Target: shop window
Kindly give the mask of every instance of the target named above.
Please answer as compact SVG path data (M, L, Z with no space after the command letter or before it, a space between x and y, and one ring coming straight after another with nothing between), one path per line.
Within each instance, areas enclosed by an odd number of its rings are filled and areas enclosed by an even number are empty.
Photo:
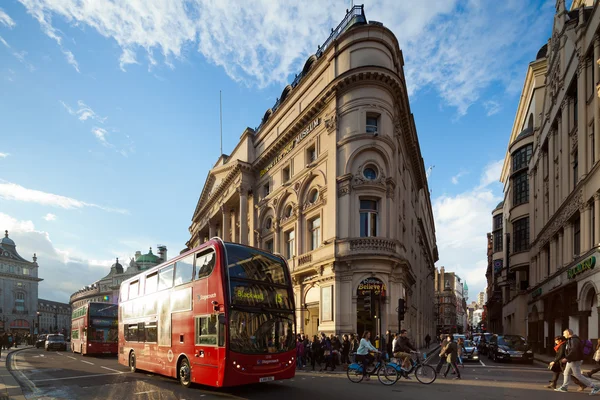
M320 216L309 221L308 227L309 225L310 243L310 251L317 249L320 245L321 239L321 221Z
M374 134L378 133L379 118L379 114L367 114L366 119L366 132Z
M374 200L360 200L360 237L372 237L377 236L378 210L378 201Z
M513 223L513 252L515 253L528 250L529 242L529 217L525 217L518 220Z

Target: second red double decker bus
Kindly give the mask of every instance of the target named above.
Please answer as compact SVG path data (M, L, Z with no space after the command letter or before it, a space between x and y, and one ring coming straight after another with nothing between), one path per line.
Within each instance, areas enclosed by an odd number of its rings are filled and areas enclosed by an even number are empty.
M119 303L119 363L130 367L132 371L140 369L176 378L186 387L193 383L218 387L240 385L292 378L295 374L295 310L291 278L286 262L282 257L255 248L233 243L225 243L216 237L198 247L121 283Z
M117 354L118 327L118 306L114 304L94 302L90 302L72 312L71 351L79 353L83 355L92 354Z

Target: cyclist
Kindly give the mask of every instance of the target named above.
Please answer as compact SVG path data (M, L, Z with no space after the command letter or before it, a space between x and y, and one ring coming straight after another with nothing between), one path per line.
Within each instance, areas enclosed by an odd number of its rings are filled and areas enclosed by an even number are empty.
M363 375L367 381L371 379L370 378L367 373L367 368L374 359L374 357L368 352L379 353L381 352L371 344L370 341L371 334L369 331L365 331L361 340L358 348L356 352L356 362L362 362L363 366Z
M402 368L405 370L401 372L405 378L409 379L407 372L411 367L410 361L411 357L410 352L417 352L416 348L411 344L409 339L407 336L407 329L402 329L399 337L396 343L396 347L394 349L394 357L402 359Z

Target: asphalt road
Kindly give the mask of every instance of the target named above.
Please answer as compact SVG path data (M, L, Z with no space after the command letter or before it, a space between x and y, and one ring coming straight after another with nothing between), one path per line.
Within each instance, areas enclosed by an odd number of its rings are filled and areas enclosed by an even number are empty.
M437 399L450 397L454 399L543 399L552 398L569 399L582 398L582 393L575 392L577 386L571 385L572 393L557 393L543 388L550 376L545 366L539 363L532 365L506 364L496 364L485 358L481 362L468 364L461 370L462 380L445 379L440 376L432 385L423 385L415 381L402 380L391 386L383 386L376 379L358 384L350 383L344 373L326 373L299 371L293 380L219 390L198 386L186 389L172 379L142 372L130 373L127 368L118 364L115 358L84 357L66 352L47 352L37 349L30 349L14 353L11 357L9 367L21 385L27 399L125 400L215 399L306 400L342 398L349 399L395 399L402 398ZM433 358L429 364L437 364L437 358Z

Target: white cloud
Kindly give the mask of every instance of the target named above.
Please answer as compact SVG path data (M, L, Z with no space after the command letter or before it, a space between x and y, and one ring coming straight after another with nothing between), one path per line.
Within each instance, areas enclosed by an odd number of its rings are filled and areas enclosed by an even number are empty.
M97 121L103 123L106 121L107 117L101 117L90 107L85 104L82 100L78 100L77 104L79 109L75 110L68 105L64 101L60 101L60 102L70 115L76 115L80 121L87 121L88 119Z
M3 37L0 36L0 42L6 47L10 49L11 47L6 41Z
M73 66L78 73L80 72L78 63L75 58L72 52L67 50L65 50L63 49L62 51L66 58L68 63Z
M486 116L491 116L501 111L501 106L498 102L491 100L483 102L483 105L486 111Z
M51 221L55 221L57 219L56 215L49 213L45 215L47 216L42 217L44 218L43 219L50 222Z
M123 209L116 209L82 201L68 197L26 188L17 184L8 182L0 179L0 199L18 201L53 206L65 209L72 209L95 208L109 212L113 212L123 214L128 214L128 211Z
M17 25L16 24L8 14L1 8L0 9L0 24L2 24L9 28L12 28Z
M92 132L96 138L100 141L101 144L107 147L112 147L112 145L107 141L106 136L107 136L107 132L105 129L97 127L93 127L95 128L92 128Z
M462 170L456 175L455 175L451 178L451 182L455 185L456 185L460 182L459 181L460 178L468 173L467 171Z
M34 72L36 68L30 63L27 61L26 57L28 53L25 51L14 51L12 54L19 62L25 65L27 69L31 72ZM5 45L9 48L11 47L3 40L2 40Z
M336 26L343 17L349 3L345 0L308 4L299 0L286 1L256 0L249 8L234 0L153 0L130 2L82 2L78 0L20 0L32 16L38 20L44 32L62 46L62 33L52 26L54 16L73 24L90 27L105 37L116 41L121 50L119 65L124 70L127 65L139 62L136 57L138 50L148 53L149 69L157 63L154 53L162 53L162 63L173 68L172 60L185 58L186 51L194 47L209 61L223 68L233 80L262 87L275 83L281 85L287 82L290 75L299 71L307 57L329 36L330 28ZM506 89L519 76L540 46L546 42L546 34L552 19L553 7L546 3L540 9L518 0L487 2L479 0L433 0L426 2L405 2L394 0L380 0L368 5L365 11L368 19L381 21L397 35L406 61L405 74L411 95L426 87L435 89L446 104L456 108L459 115L464 115L468 109L492 83L502 83Z
M5 158L9 156L11 154L9 153L4 153L0 152L0 158Z
M443 195L432 200L436 230L437 243L440 255L438 267L443 265L447 271L455 272L467 281L474 294L485 289L486 283L485 273L487 268L487 234L491 228L491 212L502 199L501 188L499 184L492 184L500 179L498 165L502 162L490 162L482 172L479 185L464 192L453 196Z

